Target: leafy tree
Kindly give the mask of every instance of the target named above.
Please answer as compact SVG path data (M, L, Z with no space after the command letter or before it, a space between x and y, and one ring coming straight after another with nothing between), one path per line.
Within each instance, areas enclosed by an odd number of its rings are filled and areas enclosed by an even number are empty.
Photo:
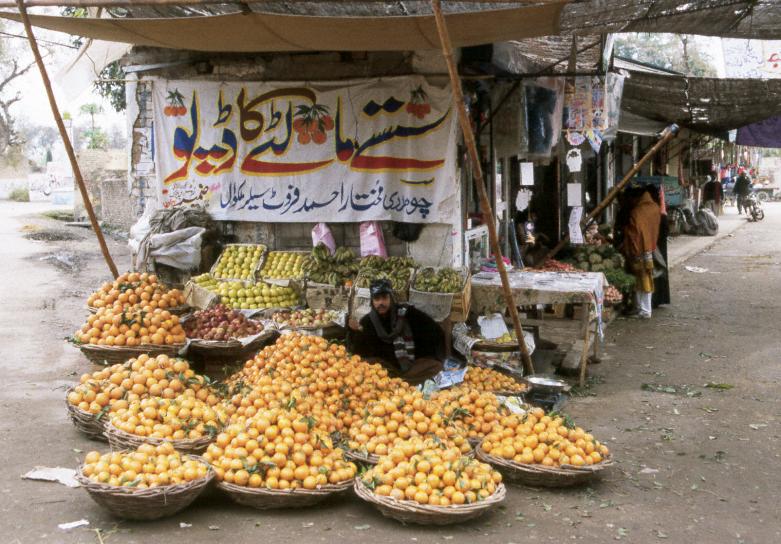
M83 104L80 108L81 113L90 116L91 130L93 133L95 130L95 116L103 113L103 108L99 104L91 103Z
M680 72L688 76L701 77L716 77L716 70L711 61L710 57L697 42L687 35L648 33L634 33L617 35L615 46L615 54L621 57L649 64L664 69Z

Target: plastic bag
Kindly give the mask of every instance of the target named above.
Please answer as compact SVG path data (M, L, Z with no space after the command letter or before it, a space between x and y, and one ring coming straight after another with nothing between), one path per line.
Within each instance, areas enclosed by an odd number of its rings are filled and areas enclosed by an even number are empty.
M321 243L325 245L328 248L331 255L335 254L336 248L336 244L332 233L327 224L320 222L312 230L312 239L313 247L317 247Z
M387 253L382 229L379 223L375 221L361 222L360 229L360 242L361 256L375 255L383 257L387 257Z
M169 233L152 235L150 239L150 257L157 263L188 271L197 269L200 265L202 237L205 229L201 227L189 227Z
M141 243L151 230L150 219L156 210L151 206L147 206L142 215L134 225L130 227L128 244L133 252L138 252Z

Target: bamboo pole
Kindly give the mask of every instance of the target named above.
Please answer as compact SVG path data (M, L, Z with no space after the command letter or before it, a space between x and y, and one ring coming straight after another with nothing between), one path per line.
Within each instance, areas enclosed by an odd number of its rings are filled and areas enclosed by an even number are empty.
M599 216L605 208L611 204L621 191L648 160L652 158L664 145L675 137L679 129L678 125L672 124L663 131L662 137L630 170L624 177L621 182L612 188L603 200L594 210L581 220L581 225L588 225L595 217ZM546 260L551 259L570 241L569 233L548 253Z
M54 96L50 81L37 44L23 0L17 0L17 4L32 52L39 69L47 94L50 106L71 164L72 170L81 194L84 205L97 238L104 258L115 280L119 275L115 264L110 254L103 234L94 212L73 148Z
M25 0L26 7L102 7L108 8L123 7L152 6L201 6L233 4L240 6L247 3L260 4L274 0L254 0L250 2L237 0L115 0ZM478 3L519 4L564 4L573 0L472 0ZM360 3L384 3L388 0L335 0L339 3L351 4ZM18 2L9 0L1 0L0 7L16 7ZM295 3L307 2L312 0L291 0Z
M483 218L487 226L489 235L489 241L496 260L497 268L500 276L505 299L511 316L521 355L525 373L534 374L534 369L528 349L526 345L519 316L512 295L509 282L497 236L495 221L488 198L474 134L467 115L464 99L452 51L452 47L444 17L442 13L440 0L431 0L432 7L444 57L448 67L453 95L453 100L474 174L475 184L479 194Z

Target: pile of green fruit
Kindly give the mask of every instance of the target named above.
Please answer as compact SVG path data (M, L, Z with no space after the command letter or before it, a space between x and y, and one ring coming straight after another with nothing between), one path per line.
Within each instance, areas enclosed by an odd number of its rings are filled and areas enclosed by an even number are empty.
M338 248L332 256L326 245L320 244L312 249L312 254L302 262L302 269L308 279L314 282L336 286L350 285L359 270L359 264L353 251L348 248Z
M372 281L379 279L388 279L391 283L395 291L406 291L408 285L411 277L412 270L415 266L415 261L409 257L389 257L385 258L378 256L367 256L362 259L360 263L360 270L356 285L358 288L369 288Z
M605 272L616 269L623 270L624 266L624 257L611 245L604 244L599 246L587 245L576 246L573 253L573 258L569 260L575 267L583 271L600 272Z
M268 256L261 271L262 278L279 279L300 279L303 275L303 264L308 256L298 253L279 251L271 251Z
M197 285L209 291L216 293L219 286L221 282L217 280L209 273L205 273L198 276L192 277L191 280Z
M442 268L438 270L430 267L426 267L417 272L414 284L414 289L425 292L442 293L459 293L463 287L463 278L460 272L451 268Z
M231 279L254 280L259 263L266 249L266 245L233 245L227 247L221 254L213 271L213 276L218 279Z
M221 303L232 309L253 309L286 308L297 306L299 302L299 295L291 288L259 283L255 284L235 281L217 281L210 274L206 273L192 278L192 281L201 287L220 296Z

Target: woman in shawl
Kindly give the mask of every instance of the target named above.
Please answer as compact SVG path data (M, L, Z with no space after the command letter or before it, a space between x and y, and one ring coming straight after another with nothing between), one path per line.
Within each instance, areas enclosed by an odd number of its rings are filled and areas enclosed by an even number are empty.
M654 281L653 274L654 266L653 253L656 249L660 226L661 214L660 207L645 188L633 189L629 201L633 203L629 216L628 222L624 229L624 238L621 248L631 272L636 277L635 294L637 312L634 316L644 319L650 319L652 312L652 296L654 289Z

